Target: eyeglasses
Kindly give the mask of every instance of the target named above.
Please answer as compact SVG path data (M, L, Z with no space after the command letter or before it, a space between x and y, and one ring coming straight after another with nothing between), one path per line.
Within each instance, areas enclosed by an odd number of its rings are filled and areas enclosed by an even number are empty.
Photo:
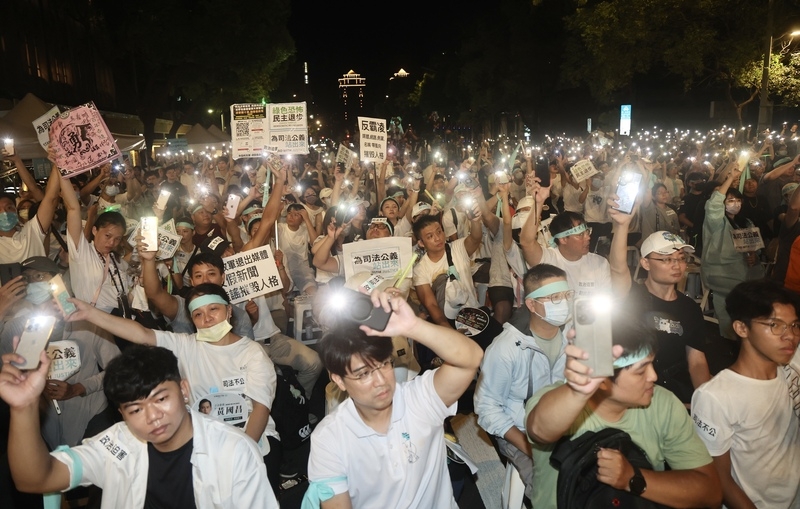
M377 365L377 367L370 369L365 368L353 376L343 376L354 381L364 384L371 382L376 371L380 371L385 376L394 366L394 358L390 358Z
M754 320L752 321L760 324L769 326L770 331L773 335L780 336L784 334L791 326L792 335L796 336L800 335L800 323L796 322L789 324L779 319L775 318L770 320L769 322L765 322Z
M549 301L554 304L560 304L565 298L567 301L571 301L574 298L575 292L574 290L567 290L569 291L555 293L550 295L539 298L533 299L535 300L543 302Z
M388 229L388 225L386 223L382 222L378 222L376 223L372 223L369 225L369 229L375 228L382 229Z
M649 260L657 261L669 266L676 265L686 265L688 262L685 257L669 258L661 258L645 257Z

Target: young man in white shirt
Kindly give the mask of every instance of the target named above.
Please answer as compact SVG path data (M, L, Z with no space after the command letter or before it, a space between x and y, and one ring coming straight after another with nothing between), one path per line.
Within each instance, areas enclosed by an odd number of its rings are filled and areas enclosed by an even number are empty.
M692 415L697 433L706 445L721 479L724 505L730 508L749 507L777 509L800 507L800 421L797 414L799 406L800 362L796 353L800 335L796 295L778 284L770 281L749 281L738 284L726 298L726 307L733 324L733 329L741 342L738 358L730 368L723 370L696 390L692 398Z
M345 327L328 333L319 344L323 362L333 382L350 397L323 419L312 434L309 474L310 485L306 493L306 501L318 504L324 509L378 507L387 508L458 508L453 496L446 459L443 420L455 414L457 401L474 378L482 358L482 351L477 344L451 328L435 325L418 318L397 289L391 289L386 293L376 290L370 296L373 306L392 313L384 331L377 331L364 325ZM397 383L392 366L393 347L391 336L405 336L432 349L444 361L441 366L405 383Z
M52 493L93 484L103 489L103 507L127 508L157 507L239 508L244 507L277 508L278 504L268 482L261 454L255 442L238 429L187 409L189 385L180 375L177 358L165 348L136 345L110 362L105 371L104 390L110 403L118 408L124 420L76 447L59 449L49 454L39 432L38 404L51 362L45 352L41 353L37 370L23 371L12 365L26 360L16 354L3 354L0 375L0 396L11 408L8 456L13 479L20 490L41 493Z

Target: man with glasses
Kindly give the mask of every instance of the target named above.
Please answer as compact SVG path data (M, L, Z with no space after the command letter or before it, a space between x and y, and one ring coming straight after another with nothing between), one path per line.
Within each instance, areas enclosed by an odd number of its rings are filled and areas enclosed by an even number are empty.
M667 231L656 231L642 242L640 264L647 272L647 277L642 284L633 285L626 306L633 311L632 315L640 318L644 327L655 331L658 346L653 366L658 376L658 384L671 391L688 407L695 389L711 378L706 356L704 321L701 309L695 301L676 290L676 286L687 274L687 255L695 251L679 237Z
M714 465L722 481L723 501L726 507L795 508L800 500L800 393L800 364L796 352L800 336L796 296L777 283L769 281L748 281L736 285L726 298L726 308L741 344L737 359L729 368L721 371L707 383L698 388L692 399L692 416L697 433L712 456Z
M385 329L380 332L362 324L358 329L351 324L334 327L319 343L320 355L332 381L350 396L320 422L312 434L308 473L310 484L303 501L324 509L345 507L418 508L456 508L447 464L443 420L456 412L457 402L474 378L483 356L480 346L452 328L435 325L417 317L397 288L385 291L375 290L370 297L374 306L392 313ZM393 336L405 336L433 350L444 361L440 367L428 371L408 382L397 383L392 368Z
M503 332L495 338L486 351L476 389L474 403L479 425L496 439L499 452L515 466L526 486L525 495L530 498L533 476L533 468L530 443L525 434L525 401L540 389L563 378L565 360L564 349L567 343L561 328L569 317L574 291L568 286L566 274L562 269L548 264L539 264L528 271L523 281L525 296L524 304L530 312L530 319L527 327L519 330L510 323L505 323Z

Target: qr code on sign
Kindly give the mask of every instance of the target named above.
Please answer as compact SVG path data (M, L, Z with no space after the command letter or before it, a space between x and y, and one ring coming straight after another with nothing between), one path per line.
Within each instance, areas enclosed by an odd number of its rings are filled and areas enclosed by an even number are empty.
M236 125L236 133L237 137L249 137L250 135L249 123L245 122L237 122Z

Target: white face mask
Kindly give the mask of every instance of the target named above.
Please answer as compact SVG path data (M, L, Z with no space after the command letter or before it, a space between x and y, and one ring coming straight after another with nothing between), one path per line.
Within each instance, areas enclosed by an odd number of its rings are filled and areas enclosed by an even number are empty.
M539 301L543 303L545 310L545 315L543 316L535 313L547 323L556 326L563 326L569 318L570 312L569 302L564 298L559 304L554 304L548 300L544 301Z
M119 187L115 185L109 185L111 186L106 186L105 191L105 193L109 196L115 196L119 194Z
M524 225L527 220L529 215L530 215L530 211L525 211L515 214L512 218L512 229L520 229Z
M232 326L229 321L225 320L215 325L207 328L199 329L196 335L196 340L212 343L218 342L228 334L232 330Z
M741 203L737 203L735 204L726 204L725 207L726 213L733 215L735 215L739 213L741 209Z

